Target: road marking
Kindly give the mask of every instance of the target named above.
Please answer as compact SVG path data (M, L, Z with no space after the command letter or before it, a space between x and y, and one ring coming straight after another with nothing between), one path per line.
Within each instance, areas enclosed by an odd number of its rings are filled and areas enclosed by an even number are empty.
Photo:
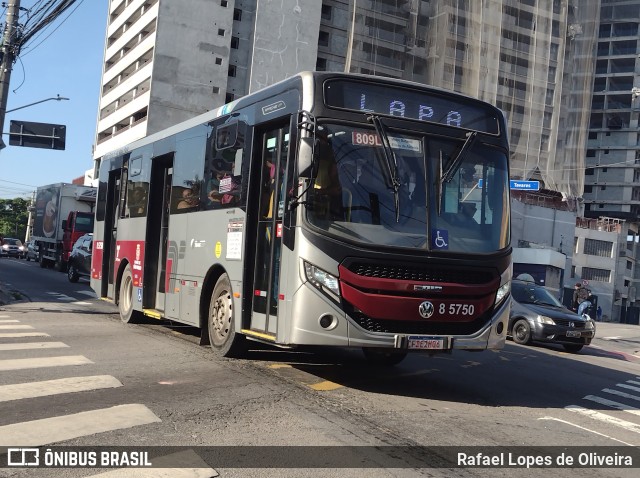
M76 301L76 298L63 294L56 292L47 292L48 295L52 295L53 296L57 299L63 301Z
M81 301L77 301L72 303L74 304L72 305L90 305L92 304L87 302Z
M620 336L612 336L610 337L601 337L602 340L619 340L623 338Z
M44 349L59 348L65 348L70 347L62 342L29 342L27 343L4 344L0 344L0 351L19 350Z
M588 409L575 405L570 405L564 408L570 411L579 413L585 415L589 417L606 423L615 425L633 432L640 433L640 425L635 423L613 417L603 413Z
M22 359L0 360L0 371L17 370L34 368L38 368L62 366L68 366L90 364L95 363L83 356L60 356L58 357L47 357Z
M35 337L49 337L50 335L46 333L40 332L26 332L24 333L0 333L0 338L14 338Z
M314 390L319 391L330 391L338 389L343 387L342 385L329 381L324 381L317 383L308 385L308 387Z
M152 411L142 404L127 404L104 409L100 409L73 414L18 423L0 427L0 446L14 446L18 443L22 446L42 446L52 443L60 442L80 437L162 421Z
M17 325L0 325L0 330L19 330L34 329L34 327L29 325L24 325L21 324Z
M153 469L143 469L139 468L131 469L118 469L94 475L88 478L198 478L213 478L219 476L218 472L212 468L205 462L192 450L185 451L158 457L152 460L154 467ZM163 467L158 469L157 465Z
M13 319L8 320L6 319L2 319L4 320L0 320L0 323L15 323L19 322L19 320Z
M4 319L9 318L11 317L8 315L0 315L0 319Z
M599 397L597 396L589 395L582 398L588 400L620 410L640 416L640 409L627 405Z
M640 392L640 388L629 385L623 384L624 383L620 383L616 385L616 386Z
M603 389L604 392L633 400L640 401L640 397L623 392L606 388L608 389Z
M542 417L538 420L551 420L556 421L576 427L607 438L624 444L630 446L635 446L635 445L628 443L610 436L581 426L565 420L560 419L553 417Z
M3 402L27 398L31 398L71 393L108 388L114 388L121 387L123 384L114 377L107 375L99 376L75 377L45 381L6 385L0 386L0 402Z
M629 380L625 382L633 385L640 385L640 382L637 382L632 380Z

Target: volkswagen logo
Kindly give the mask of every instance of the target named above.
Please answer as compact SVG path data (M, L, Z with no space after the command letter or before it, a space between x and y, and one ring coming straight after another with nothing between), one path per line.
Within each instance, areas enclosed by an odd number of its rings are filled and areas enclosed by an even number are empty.
M425 301L420 304L419 309L419 313L422 318L430 318L434 313L435 309L432 303L428 301Z

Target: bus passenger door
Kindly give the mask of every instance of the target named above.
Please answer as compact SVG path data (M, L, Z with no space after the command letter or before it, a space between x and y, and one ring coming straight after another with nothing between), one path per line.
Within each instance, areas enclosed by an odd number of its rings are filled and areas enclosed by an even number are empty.
M289 125L267 130L261 137L261 163L258 220L255 254L253 290L253 305L250 329L276 336L277 328L278 305L280 298L279 286L281 282L282 238L285 199L284 192L286 164L289 144Z
M101 294L102 297L108 297L116 299L114 285L114 270L116 255L117 230L118 224L121 183L122 170L119 168L109 172L107 190L104 233L102 269Z
M171 264L167 264L167 254L169 223L169 213L171 201L171 188L173 168L173 153L151 159L152 165L148 214L145 251L143 307L147 309L153 309L164 312L165 306L165 294L168 286Z

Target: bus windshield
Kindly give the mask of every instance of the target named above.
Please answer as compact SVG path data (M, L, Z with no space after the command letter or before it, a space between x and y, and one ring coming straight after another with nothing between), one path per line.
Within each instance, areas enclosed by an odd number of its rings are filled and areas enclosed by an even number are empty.
M335 237L352 242L405 248L470 253L490 253L506 248L510 241L507 156L505 152L477 141L463 148L465 141L441 136L410 134L391 129L387 133L392 159L385 155L381 139L370 125L354 126L323 124L319 130L320 139L317 172L308 193L307 218L310 224Z

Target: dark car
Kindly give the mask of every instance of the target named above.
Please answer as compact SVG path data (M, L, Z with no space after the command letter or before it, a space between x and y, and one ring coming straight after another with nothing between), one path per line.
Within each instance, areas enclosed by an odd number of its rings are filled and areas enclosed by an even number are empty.
M562 305L547 289L532 282L519 280L512 280L512 305L509 322L508 333L517 344L528 344L533 341L557 343L562 345L569 352L576 353L582 349L584 345L589 345L595 334L595 322L587 315L580 316Z
M89 233L80 237L75 243L69 256L68 265L68 280L71 282L77 282L80 277L90 277L91 270L92 250L92 242L93 234Z
M28 261L33 260L37 262L39 258L38 257L38 250L36 245L34 241L28 241L24 243L24 249L22 257Z
M5 238L2 240L2 244L0 248L0 255L5 256L11 257L15 257L19 258L23 256L24 247L22 243L19 239L11 238Z

